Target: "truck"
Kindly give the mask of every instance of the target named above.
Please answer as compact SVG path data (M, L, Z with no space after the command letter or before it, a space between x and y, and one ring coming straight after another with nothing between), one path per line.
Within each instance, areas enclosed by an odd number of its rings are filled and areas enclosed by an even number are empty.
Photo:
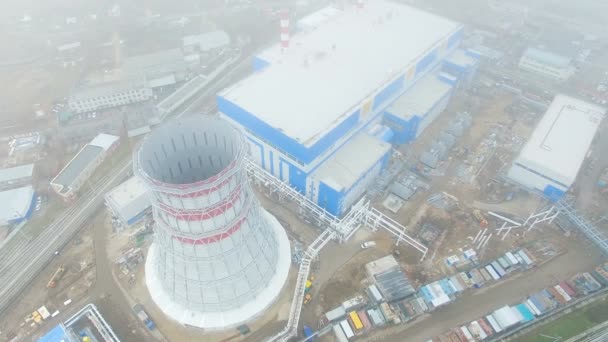
M157 327L156 326L154 322L148 315L141 304L138 304L134 305L133 309L137 316L144 324L149 330L153 330Z

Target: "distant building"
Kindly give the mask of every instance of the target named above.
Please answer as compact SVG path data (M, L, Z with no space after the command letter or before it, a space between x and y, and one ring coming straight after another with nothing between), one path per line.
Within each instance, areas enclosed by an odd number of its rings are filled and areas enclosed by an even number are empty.
M105 195L106 204L115 216L120 220L123 225L128 226L132 225L140 221L151 208L151 202L147 195L147 191L145 185L141 179L137 177L132 177L109 192Z
M110 325L101 314L94 304L88 304L75 314L64 322L53 327L37 340L39 342L67 342L90 341L121 342ZM42 316L44 320L55 316L55 314L49 316L47 311L46 318Z
M100 134L88 144L84 146L50 183L55 192L65 199L70 200L75 198L78 192L87 180L94 172L99 165L104 161L108 154L114 150L118 144L120 137L106 134Z
M122 68L125 73L134 77L145 77L147 88L156 88L171 85L184 80L188 73L188 65L181 50L179 49L171 49L148 54L133 56L125 59Z
M32 186L30 185L23 187L0 192L0 212L0 226L19 223L31 217L34 205L35 192Z
M5 190L29 184L32 182L34 169L34 164L27 164L9 168L0 169L0 190Z
M549 198L555 201L561 199L575 181L606 111L604 108L584 101L563 95L557 95L514 162L508 173L510 179L530 189L539 191Z
M143 78L127 79L84 86L72 91L68 100L68 106L70 110L76 113L86 113L114 107L122 106L149 100L153 94L152 89L148 86Z
M571 58L559 55L546 51L533 48L527 48L521 58L519 64L519 68L553 79L563 81L569 79L574 74L576 70L572 63Z
M230 36L226 32L218 30L197 35L191 35L183 37L182 40L183 49L185 53L201 52L206 53L214 50L223 48L230 45L231 41Z

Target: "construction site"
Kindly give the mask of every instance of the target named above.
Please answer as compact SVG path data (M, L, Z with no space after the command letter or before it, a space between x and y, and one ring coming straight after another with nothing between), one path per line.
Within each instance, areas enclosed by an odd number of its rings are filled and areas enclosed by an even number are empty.
M379 0L375 2L359 1L346 8L326 7L295 22L296 30L289 31L290 17L281 13L281 41L253 56L250 75L218 93L213 111L169 118L176 107L166 111L167 119L141 138L124 138L134 161L123 184L103 194L107 208L96 209L73 240L59 250L0 319L1 341L42 340L51 332L74 330L73 340L124 341L420 341L457 342L507 339L558 312L565 311L608 291L608 265L604 264L608 249L608 173L606 109L576 96L553 91L531 101L529 92L513 91L518 86L492 73L498 63L483 56L468 44L460 23L405 5ZM356 53L362 41L372 49L383 51L393 44L391 36L429 24L433 29L410 46L396 47L394 56L369 56ZM332 106L309 99L332 89L348 88ZM86 333L101 311L112 334ZM361 87L347 88L355 80L335 68L338 63L366 80ZM343 33L351 25L362 32L356 42ZM383 75L385 62L392 67L390 75ZM359 56L345 63L343 56ZM326 77L336 84L321 84ZM413 19L404 24L400 16Z

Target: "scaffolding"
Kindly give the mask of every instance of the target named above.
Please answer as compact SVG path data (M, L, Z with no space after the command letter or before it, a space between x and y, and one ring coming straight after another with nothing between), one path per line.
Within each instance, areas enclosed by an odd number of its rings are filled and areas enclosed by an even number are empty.
M246 163L246 170L256 183L264 186L278 195L280 200L289 199L298 205L299 214L313 218L317 226L323 229L322 233L308 247L301 261L287 324L281 331L267 340L268 342L287 341L291 338L296 336L305 293L305 285L309 275L312 262L316 258L323 247L331 240L335 240L340 243L348 241L360 227L365 226L375 231L381 229L385 230L394 236L398 242L403 242L413 247L422 254L421 261L428 254L428 248L407 234L405 227L371 206L370 201L364 197L351 207L346 215L340 218L329 213L286 183L278 179L251 160Z

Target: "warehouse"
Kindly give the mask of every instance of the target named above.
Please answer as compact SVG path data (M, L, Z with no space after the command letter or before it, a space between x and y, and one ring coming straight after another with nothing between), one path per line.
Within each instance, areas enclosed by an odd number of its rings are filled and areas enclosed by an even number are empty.
M575 181L601 122L605 114L605 109L590 103L564 95L557 95L540 121L529 139L514 162L508 173L510 179L530 189L540 191L546 196L555 201L559 200L568 190Z
M112 212L121 222L124 226L130 226L140 221L149 211L151 207L151 203L148 197L144 183L138 177L132 177L109 192L105 195L106 204Z
M156 88L171 85L184 80L188 72L188 66L180 49L171 49L152 53L134 56L125 59L122 68L124 72L131 75L135 78L142 77L146 79L146 87L151 88Z
M531 48L526 49L519 62L519 68L553 79L562 81L570 78L575 73L576 69L572 64L570 58L552 53L548 51Z
M34 164L27 164L9 168L0 169L0 190L5 190L21 186L28 184L32 182L34 169Z
M5 226L11 224L17 224L29 218L33 212L35 193L33 187L30 185L24 187L0 192L0 203L3 203L0 207L0 226Z
M68 106L70 110L76 113L84 113L146 101L153 97L152 89L147 86L145 78L127 78L87 85L73 90L70 94L68 101Z
M106 134L100 134L81 149L50 183L55 192L65 199L70 200L75 198L79 190L93 173L98 166L105 160L106 156L110 153L117 147L120 137Z
M369 138L368 130L382 122L387 107L425 76L437 73L446 57L456 50L462 35L462 25L446 19L400 4L380 0L367 3L360 9L348 7L341 9L329 7L304 18L288 44L274 45L255 57L253 63L255 74L218 94L218 108L223 115L243 128L249 140L254 160L275 176L284 181L334 214L340 214L363 193L365 185L380 173L388 158L386 148L374 148L366 152L365 158L354 158L349 165L350 178L339 185L336 180L346 171L341 167L323 166L345 158L346 154L338 156L340 150L350 148ZM371 136L380 143L383 137ZM336 196L321 196L322 191ZM453 81L458 75L448 77Z

